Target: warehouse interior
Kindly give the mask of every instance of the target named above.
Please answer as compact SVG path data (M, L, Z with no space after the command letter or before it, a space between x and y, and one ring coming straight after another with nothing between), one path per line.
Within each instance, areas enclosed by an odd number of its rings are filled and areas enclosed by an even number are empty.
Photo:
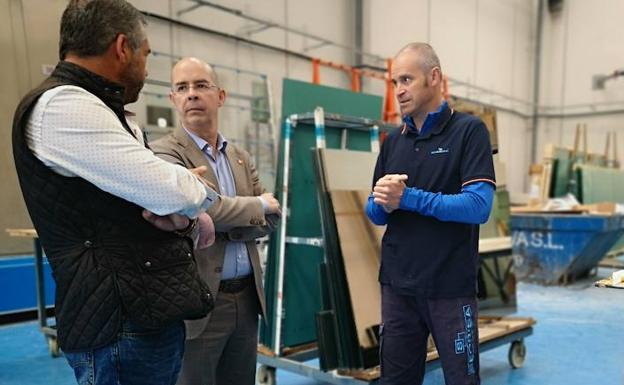
M144 15L151 53L147 61L148 76L136 102L125 106L152 143L180 126L180 117L170 100L172 67L183 57L195 57L212 65L227 96L219 114L220 134L249 153L264 187L279 200L283 216L274 233L256 240L263 264L266 316L259 324L256 384L378 384L381 294L378 280L384 227L374 225L366 218L366 205L380 145L403 124L391 73L396 53L409 42L426 42L438 53L442 71L441 93L452 109L481 118L488 130L497 185L489 220L480 226L478 280L480 375L482 384L624 384L624 300L624 130L624 55L622 48L624 2L617 0L399 0L298 1L294 0L127 0ZM0 0L0 37L7 60L0 64L2 95L0 99L1 164L0 223L0 384L72 384L77 382L55 339L54 279L25 204L16 171L11 138L15 109L22 98L52 73L59 59L59 24L68 0ZM445 384L445 379L434 344L428 348L424 385Z

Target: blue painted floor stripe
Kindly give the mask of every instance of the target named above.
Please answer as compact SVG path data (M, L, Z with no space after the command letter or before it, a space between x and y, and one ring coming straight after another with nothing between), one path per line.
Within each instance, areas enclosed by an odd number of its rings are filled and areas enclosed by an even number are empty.
M481 376L483 385L569 385L624 384L624 290L594 288L592 284L595 278L564 287L546 287L522 283L518 284L518 316L533 316L537 321L533 335L526 339L527 357L524 367L513 370L507 362L508 345L481 354ZM75 384L72 373L63 358L53 359L49 357L47 345L35 322L0 327L0 385L29 384L36 385L51 384L64 385ZM319 383L307 378L279 371L277 381L279 385L311 385ZM445 383L440 369L426 374L425 385L440 385ZM613 271L599 268L599 277L606 277Z

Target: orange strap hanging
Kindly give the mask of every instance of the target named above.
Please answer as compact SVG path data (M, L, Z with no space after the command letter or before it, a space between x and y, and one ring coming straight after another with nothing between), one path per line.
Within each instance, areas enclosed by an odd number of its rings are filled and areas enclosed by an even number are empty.
M386 77L386 92L384 101L383 120L387 122L396 122L396 118L398 117L398 113L396 111L394 96L394 89L391 78L392 63L392 59L388 58L386 61L387 70Z
M313 69L313 76L312 80L313 84L320 84L320 59L316 58L315 57L312 61Z
M383 110L383 121L393 123L398 122L399 113L397 113L395 104L394 87L391 78L392 59L386 59L387 72L383 73L380 72L357 68L347 65L322 60L318 58L312 58L312 70L313 68L312 79L313 84L320 84L320 66L326 66L338 70L346 72L351 75L351 89L355 92L361 92L361 77L363 76L385 80L386 86Z
M351 68L351 87L353 92L361 92L361 84L360 80L361 72L359 69L355 68Z

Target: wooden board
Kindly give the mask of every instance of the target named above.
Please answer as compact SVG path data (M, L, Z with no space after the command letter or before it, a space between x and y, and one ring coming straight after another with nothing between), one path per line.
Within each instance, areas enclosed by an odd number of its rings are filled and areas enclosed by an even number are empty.
M607 288L624 289L624 283L619 283L617 284L613 283L612 279L609 277L610 278L602 279L600 280L595 282L594 284L596 287Z
M366 329L381 324L381 296L378 275L380 259L381 237L385 228L371 225L364 210L369 191L334 191L330 193L333 205L343 259L358 338L360 345L366 348L375 346L368 336Z
M37 238L38 236L36 230L32 229L6 229L6 232L12 237L22 237Z
M365 207L370 191L372 179L372 172L378 155L370 152L324 149L322 153L326 186L331 198L337 229L339 242L347 280L359 345L365 348L375 347L378 342L371 339L367 329L381 324L381 295L378 277L381 254L381 241L385 228L371 223L365 213Z
M378 154L364 151L354 151L335 149L326 149L322 152L324 159L324 164L331 166L324 169L328 191L345 190L357 191L362 190L366 192L371 188L374 170Z
M550 213L573 214L578 214L583 213L599 215L613 215L617 213L618 208L616 202L598 202L600 203L586 204L579 204L566 209L544 209L542 205L532 206L518 206L510 208L511 213Z
M619 270L624 269L624 260L623 260L617 257L621 253L613 253L615 254L608 255L600 261L598 266L600 267L604 267L613 269L617 269Z
M533 326L535 322L532 318L506 317L480 316L478 322L479 343L480 345L487 342L504 336ZM428 352L426 361L430 361L439 358L437 350Z
M479 239L478 252L481 254L496 252L500 251L511 250L511 237L496 237L494 238L489 238Z
M513 317L502 317L480 316L478 320L479 328L479 343L480 345L486 342L532 327L536 322L531 318ZM372 381L380 377L379 366L365 370L344 372L340 374L348 375L366 381ZM426 360L427 362L440 358L436 349L428 352Z

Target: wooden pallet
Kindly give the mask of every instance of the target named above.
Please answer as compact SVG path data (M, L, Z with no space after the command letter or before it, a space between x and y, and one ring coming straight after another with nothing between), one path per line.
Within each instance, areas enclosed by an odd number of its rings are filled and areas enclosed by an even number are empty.
M599 262L598 266L601 267L617 269L624 269L624 261L616 257L620 254L621 254L622 250L618 250L617 254L608 255Z
M532 318L516 317L479 316L478 322L479 328L479 345L514 332L528 328L532 326L536 323ZM440 358L436 349L427 353L427 362Z
M480 316L478 320L479 332L479 345L513 333L525 329L532 327L536 322L533 318L517 317ZM380 374L379 370L379 366L364 370L339 371L340 374L367 381L372 381L378 378ZM426 360L427 362L435 360L439 358L437 350L433 349L428 352Z
M614 284L610 276L609 278L603 279L600 280L595 282L594 285L597 287L605 288L624 289L624 283L620 283Z
M6 229L6 232L12 237L22 237L37 238L37 234L36 230L32 229Z

